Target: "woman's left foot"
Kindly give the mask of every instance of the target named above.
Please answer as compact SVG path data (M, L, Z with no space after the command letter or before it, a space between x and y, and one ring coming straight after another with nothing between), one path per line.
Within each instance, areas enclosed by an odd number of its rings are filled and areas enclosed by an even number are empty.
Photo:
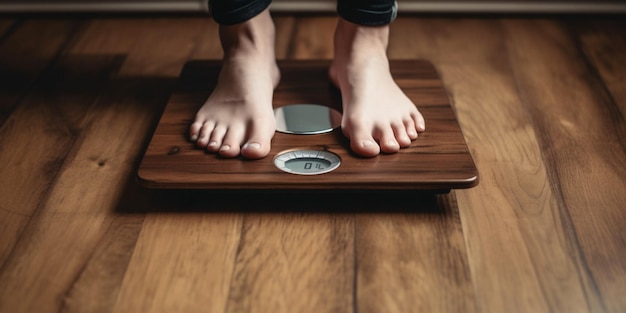
M414 104L403 92L392 78L386 53L389 34L389 25L375 27L355 25L340 18L334 37L335 53L334 59L329 70L329 76L331 80L341 91L343 107L342 129L345 136L349 138L351 149L361 156L372 157L381 153L396 153L402 148L407 147L418 137L418 133L425 131L425 123L423 117Z

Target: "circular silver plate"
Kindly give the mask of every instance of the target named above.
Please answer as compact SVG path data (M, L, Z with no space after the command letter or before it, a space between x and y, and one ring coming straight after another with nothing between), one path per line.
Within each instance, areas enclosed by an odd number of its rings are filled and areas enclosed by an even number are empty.
M337 128L341 125L341 113L333 109L323 105L311 104L292 104L274 109L274 113L276 121L276 127L277 131L290 134L320 134L330 132Z
M305 149L295 149L279 153L274 159L275 166L281 170L288 173L303 175L314 175L327 173L336 169L341 163L340 157L334 153L323 150Z

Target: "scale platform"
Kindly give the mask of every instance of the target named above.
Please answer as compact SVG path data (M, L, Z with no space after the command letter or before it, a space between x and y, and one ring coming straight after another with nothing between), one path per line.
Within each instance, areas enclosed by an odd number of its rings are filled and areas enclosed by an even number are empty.
M188 130L196 112L210 94L216 83L220 67L220 61L189 61L183 69L177 88L168 103L138 169L138 180L144 186L149 188L172 189L313 190L421 190L438 192L473 187L478 183L478 173L442 83L434 66L430 62L419 60L394 60L390 64L393 77L406 94L418 107L426 121L426 130L408 147L395 154L384 154L371 158L360 157L350 151L348 142L338 127L326 133L298 134L277 131L272 141L272 148L268 156L259 160L249 160L242 158L226 159L199 148L188 140ZM274 109L296 104L316 104L341 111L341 98L339 92L328 82L327 71L330 61L310 60L287 60L279 62L281 81L274 94ZM295 173L288 168L298 168Z

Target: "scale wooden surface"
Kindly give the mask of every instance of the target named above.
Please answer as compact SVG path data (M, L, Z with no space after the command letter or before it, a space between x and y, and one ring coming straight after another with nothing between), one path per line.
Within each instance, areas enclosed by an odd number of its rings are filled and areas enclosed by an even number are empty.
M450 104L442 82L432 64L426 61L413 60L391 61L391 71L397 83L419 108L426 121L426 131L408 147L395 154L384 154L371 158L363 158L352 153L340 129L324 134L300 135L277 132L272 140L272 149L268 157L259 160L225 159L200 149L188 140L188 128L198 108L203 104L215 85L219 71L220 61L190 61L183 69L178 86L169 101L142 160L138 172L139 181L145 186L151 188L186 189L246 189L355 190L364 189L385 190L390 189L447 191L451 189L469 188L478 184L478 173ZM292 104L321 104L340 110L341 102L339 92L329 84L327 76L328 61L314 61L291 60L278 62L283 77L274 95L274 108ZM283 172L274 165L274 157L283 151L295 148L305 148L328 151L340 156L341 165L333 171L317 175L300 175Z

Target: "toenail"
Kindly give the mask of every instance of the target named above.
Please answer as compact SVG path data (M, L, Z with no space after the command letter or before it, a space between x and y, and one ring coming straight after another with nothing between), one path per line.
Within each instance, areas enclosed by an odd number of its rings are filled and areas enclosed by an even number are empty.
M230 146L228 145L223 145L220 149L220 151L225 151L230 150Z
M398 144L395 140L391 140L391 139L387 141L389 145L398 145Z
M198 135L192 135L190 139L192 141L197 141L198 139Z
M207 145L212 147L217 146L218 143L214 141L212 141Z
M425 129L425 123L422 121L421 121L417 124L419 124L419 128L423 130Z
M243 148L246 149L250 148L253 149L258 149L262 146L258 143L246 143Z
M370 146L374 144L373 142L369 140L366 140L362 142L362 146Z

